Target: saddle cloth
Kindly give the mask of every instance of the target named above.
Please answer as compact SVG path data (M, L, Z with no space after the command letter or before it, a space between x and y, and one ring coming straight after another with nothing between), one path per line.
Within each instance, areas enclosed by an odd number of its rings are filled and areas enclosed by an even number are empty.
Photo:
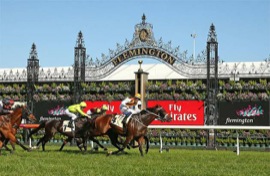
M119 114L121 115L116 115L112 120L111 122L116 125L122 128L123 128L123 123L122 122L125 116L124 114ZM128 123L132 115L132 114L127 118L126 123L127 124Z
M63 131L66 132L72 132L72 130L75 131L75 124L73 129L72 129L68 126L69 122L69 120L64 120L63 125Z

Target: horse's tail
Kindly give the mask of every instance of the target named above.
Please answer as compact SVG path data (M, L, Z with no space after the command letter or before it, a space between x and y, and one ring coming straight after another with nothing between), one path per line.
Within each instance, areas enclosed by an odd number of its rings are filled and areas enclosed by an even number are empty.
M45 128L45 126L47 122L48 121L42 121L40 125L36 128L33 130L31 130L29 135L28 136L28 141L29 139L33 134L37 133L40 129Z

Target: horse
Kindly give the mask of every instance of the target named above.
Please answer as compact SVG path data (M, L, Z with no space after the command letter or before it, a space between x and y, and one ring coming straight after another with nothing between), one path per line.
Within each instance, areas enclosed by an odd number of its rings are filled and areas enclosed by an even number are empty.
M126 126L126 130L123 130L123 128L113 123L117 116L117 114L107 114L100 116L95 119L91 121L93 127L88 129L89 130L86 137L82 139L84 144L86 139L87 141L87 137L94 137L104 135L108 135L111 141L112 145L116 147L118 150L114 152L108 152L107 155L116 154L124 150L130 143L133 140L137 141L138 145L133 147L139 147L140 153L142 157L143 155L142 147L144 139L146 143L146 153L148 152L149 146L149 141L146 135L148 126L150 125L152 121L156 119L161 121L165 121L170 122L172 119L162 106L156 104L156 106L143 110L137 114L133 114L129 121L127 122ZM126 137L124 143L120 143L118 140L119 135Z
M67 139L63 141L63 145L61 146L60 151L61 151L66 143L71 142L74 137L77 145L81 152L82 150L87 151L87 147L86 142L82 144L82 140L81 139L85 137L85 134L88 129L90 124L89 121L92 119L78 117L75 121L75 131L71 130L69 131L65 131L66 125L64 125L64 120L58 120L42 121L38 127L36 129L32 130L28 136L28 139L34 134L38 132L39 130L44 128L45 130L44 137L40 138L36 145L37 148L39 148L39 145L42 144L42 150L45 151L45 146L48 141L50 141L57 132L68 137ZM102 148L105 150L108 150L104 146L99 143L99 141L91 137L89 139L96 143ZM91 114L92 118L101 114Z
M6 149L10 151L12 153L15 149L14 145L13 147L12 145L13 149L14 150L10 150L6 145L9 140L10 140L11 144L13 144L15 143L19 145L25 150L30 151L30 149L21 144L15 137L17 130L19 127L23 118L24 118L33 122L33 121L37 121L35 117L30 111L27 107L26 105L23 105L21 106L16 107L13 113L1 116L0 117L0 156L3 145L5 145Z
M123 144L122 148L118 149L118 150L113 152L109 152L108 155L115 154L116 154L124 150L129 144L132 140L135 140L138 144L139 150L142 157L143 155L143 140L145 140L146 144L146 153L148 153L149 145L149 141L146 135L148 127L155 119L159 120L163 122L170 122L172 119L162 106L158 105L157 104L156 106L143 110L139 113L132 116L126 125L126 131L123 130L123 128L119 128L119 126L114 125L116 124L111 123L112 131L110 135L110 139L115 141L116 140L117 140L118 135L127 137Z
M107 151L107 148L101 145L98 140L97 141L94 137L106 135L107 134L109 129L111 127L105 124L109 124L110 120L112 120L112 114L100 114L93 118L89 119L88 119L87 123L85 123L84 127L81 131L81 133L84 135L81 135L81 139L77 144L78 148L83 147L85 150L86 152L87 146L87 142L89 139L96 143L96 144L102 148L106 151ZM60 148L60 152L63 149L66 144L72 140L73 136L69 136L63 143ZM100 119L104 119L103 121L98 124L106 125L104 126L99 126L97 131L96 123L94 122L98 121L99 123ZM115 143L116 147L120 148L119 147L118 145L119 143L117 140ZM46 131L45 132L46 134Z

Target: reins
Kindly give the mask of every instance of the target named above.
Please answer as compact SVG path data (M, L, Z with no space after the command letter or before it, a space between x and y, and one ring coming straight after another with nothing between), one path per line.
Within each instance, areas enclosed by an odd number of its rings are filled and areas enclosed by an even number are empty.
M145 110L145 111L159 118L156 119L160 120L164 120L163 119L159 114L156 114L146 109ZM165 115L165 116L166 117L168 114Z
M138 116L134 118L132 118L141 124L145 127L147 127L147 125L143 124L143 121L142 123L141 119L138 118Z

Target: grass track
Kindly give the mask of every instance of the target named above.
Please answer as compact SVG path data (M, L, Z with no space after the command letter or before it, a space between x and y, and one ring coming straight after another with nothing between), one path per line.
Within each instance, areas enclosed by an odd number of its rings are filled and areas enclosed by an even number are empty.
M125 150L129 153L107 157L105 151L89 152L82 154L75 146L66 146L62 152L57 151L61 146L54 146L46 145L46 153L39 150L35 150L31 152L25 152L17 146L17 150L14 154L10 154L3 149L2 154L0 157L0 176L30 176L49 175L47 176L58 175L71 175L84 176L88 175L95 176L110 176L114 175L129 176L166 176L193 175L206 176L216 175L225 176L235 175L240 176L268 176L270 173L270 152L250 151L241 151L238 157L235 152L222 150L223 151L203 150L172 149L168 152L159 153L159 149L155 148L150 148L150 152L143 157L140 156L138 149ZM113 147L108 150L115 150Z

